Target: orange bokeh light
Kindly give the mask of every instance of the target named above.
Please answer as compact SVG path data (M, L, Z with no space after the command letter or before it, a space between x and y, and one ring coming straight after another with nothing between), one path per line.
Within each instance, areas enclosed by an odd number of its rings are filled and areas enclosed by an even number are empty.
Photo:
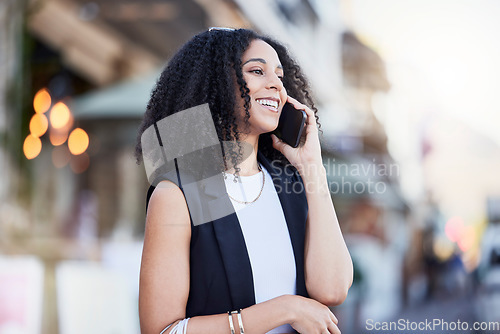
M50 141L53 146L59 146L65 143L68 137L68 131L65 129L55 129L51 128L49 132L49 137Z
M467 225L469 226L464 226L461 236L457 243L459 247L463 252L467 252L468 251L473 247L476 237L476 232L473 226Z
M41 151L42 145L41 140L37 137L36 137L31 134L29 134L26 138L23 145L23 152L27 159L33 159L38 156Z
M69 118L65 125L57 130L63 130L67 133L69 133L69 132L73 126L74 122L74 118L70 111L69 116Z
M42 113L38 113L34 114L30 122L29 127L31 134L36 137L40 137L45 134L48 128L48 121L46 116Z
M77 155L81 154L85 152L89 145L89 137L87 133L82 129L81 128L77 128L73 130L69 136L68 141L68 146L70 151L73 155Z
M51 105L51 98L49 93L47 89L43 88L36 93L33 102L33 106L36 113L44 114L50 107Z
M57 102L52 108L50 114L50 122L53 128L59 129L62 128L67 125L71 118L71 114L69 108L62 102Z

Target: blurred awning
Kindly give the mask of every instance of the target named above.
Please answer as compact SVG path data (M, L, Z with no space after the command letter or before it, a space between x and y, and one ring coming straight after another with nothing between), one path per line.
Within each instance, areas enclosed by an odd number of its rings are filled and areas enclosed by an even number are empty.
M152 90L160 74L160 70L152 72L148 75L138 78L125 81L107 88L87 93L77 97L70 103L70 107L76 119L125 118L135 118L140 119L143 115Z
M95 86L103 86L153 70L166 60L186 41L195 34L212 26L224 25L245 27L250 25L232 2L223 0L143 0L139 1L121 0L46 0L42 1L30 0L29 14L27 24L29 31L45 44L60 53L66 65Z
M83 5L76 1L46 0L48 1L31 1L30 13L27 23L30 32L47 45L61 54L64 63L90 82L96 85L105 85L120 79L140 74L155 68L161 64L161 58L142 45L121 34L99 16L90 18L85 17Z
M366 45L352 32L347 31L342 34L342 64L345 81L349 84L359 88L368 88L377 91L387 91L391 88L388 80L384 62L378 53Z

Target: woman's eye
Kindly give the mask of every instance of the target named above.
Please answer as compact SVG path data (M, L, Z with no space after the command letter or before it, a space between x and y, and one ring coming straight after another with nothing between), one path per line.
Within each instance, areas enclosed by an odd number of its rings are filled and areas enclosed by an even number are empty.
M284 77L283 76L278 76L278 77L282 82Z
M254 70L250 71L254 73L256 74L261 75L263 74L263 71L260 69L256 69Z

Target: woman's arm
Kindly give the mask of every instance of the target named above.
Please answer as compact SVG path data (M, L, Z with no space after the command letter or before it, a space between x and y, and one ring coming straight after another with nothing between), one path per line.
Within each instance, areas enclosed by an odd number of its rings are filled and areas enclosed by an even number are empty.
M189 243L191 236L191 230L188 209L182 191L173 183L169 181L161 181L155 189L149 201L147 215L140 275L139 296L139 314L142 334L153 333L159 334L168 324L184 317L189 290Z
M306 228L305 245L305 277L307 291L311 297L326 305L333 306L341 304L347 296L347 292L352 283L353 275L352 261L341 232L327 183L325 168L320 162L317 166L309 165L309 171L304 170L301 175L305 186L308 205L309 209Z
M300 333L321 333L341 334L337 326L338 320L326 306L312 299L294 295L283 295L261 303L253 305L242 310L241 315L245 333L248 334L260 334L265 333L276 327L289 323L295 329ZM227 314L216 314L218 315L199 316L189 319L187 329L187 333L192 334L230 334L229 320ZM232 315L234 329L236 334L240 334L239 325L236 315ZM165 334L169 334L172 329L181 319L175 321ZM160 333L160 331L151 332L147 332L143 330L142 334L155 333Z
M353 270L352 261L342 235L330 194L326 177L326 172L322 162L321 151L316 120L313 111L305 105L288 96L288 102L292 103L296 108L304 110L307 114L307 122L305 127L306 137L305 143L297 148L292 148L272 134L273 146L284 154L291 164L295 166L302 178L305 187L308 206L308 214L305 241L305 273L306 287L310 297L326 305L332 306L342 303L345 299L353 278Z
M139 306L139 314L142 334L159 334L167 325L185 319L185 310L189 293L189 247L191 235L191 229L188 209L182 191L174 184L168 181L163 181L157 186L150 199L146 221L146 227L140 277ZM328 308L316 301L298 296L286 295L242 309L242 318L246 334L261 334L281 325L288 323L301 333L327 333L340 333L336 325L337 320ZM186 331L191 334L230 334L228 314L192 317L189 321ZM237 318L233 316L235 332L239 333ZM165 333L170 333L172 326Z

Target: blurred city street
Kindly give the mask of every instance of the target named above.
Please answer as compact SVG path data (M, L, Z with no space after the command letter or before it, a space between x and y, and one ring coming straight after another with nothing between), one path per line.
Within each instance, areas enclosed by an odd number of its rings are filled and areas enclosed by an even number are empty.
M420 305L416 305L404 310L394 318L388 321L393 321L397 322L404 320L401 324L414 323L431 323L436 326L431 330L426 329L420 330L394 330L384 331L384 333L448 333L452 331L443 327L445 322L449 323L453 322L457 323L458 321L468 323L470 327L475 320L474 313L474 308L470 298L464 297L450 296L442 299L427 301ZM463 334L474 333L471 329L467 330L455 330L459 333ZM365 330L361 333L375 333L376 331Z

